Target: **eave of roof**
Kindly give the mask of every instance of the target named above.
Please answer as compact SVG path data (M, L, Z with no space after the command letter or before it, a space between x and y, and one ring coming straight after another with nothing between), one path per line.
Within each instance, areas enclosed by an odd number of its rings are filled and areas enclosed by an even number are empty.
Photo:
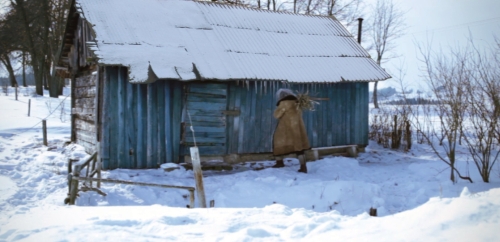
M372 60L367 52L358 44L347 30L335 18L265 11L232 5L176 0L104 0L100 1L78 0L86 19L92 23L97 36L95 46L91 47L101 65L120 65L129 67L129 78L131 82L140 83L152 82L161 79L174 79L186 81L204 79L229 80L251 80L284 81L302 83L357 81L381 81L391 77Z

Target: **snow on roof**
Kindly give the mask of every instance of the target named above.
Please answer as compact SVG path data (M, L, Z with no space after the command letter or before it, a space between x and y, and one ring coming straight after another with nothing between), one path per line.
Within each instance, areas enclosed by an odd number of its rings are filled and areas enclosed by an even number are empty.
M91 47L102 65L128 65L130 81L140 83L166 79L193 80L200 78L225 80L232 79L280 80L300 83L354 81L380 81L391 77L375 63L338 20L328 17L310 16L254 9L234 5L178 0L76 0L82 9L83 16L91 23L96 34L97 46Z

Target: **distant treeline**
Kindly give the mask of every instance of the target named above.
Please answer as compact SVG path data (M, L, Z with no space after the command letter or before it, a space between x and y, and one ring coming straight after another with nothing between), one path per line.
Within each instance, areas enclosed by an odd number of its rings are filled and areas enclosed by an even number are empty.
M395 105L427 105L431 104L432 105L439 104L439 102L440 101L436 100L421 98L406 98L408 99L403 99L395 100L384 102L384 104Z
M31 86L35 85L35 81L34 74L32 73L26 73L26 84ZM6 85L10 85L10 81L8 77L0 77L0 85L2 86ZM22 74L15 75L18 85L21 86L23 85L23 79Z

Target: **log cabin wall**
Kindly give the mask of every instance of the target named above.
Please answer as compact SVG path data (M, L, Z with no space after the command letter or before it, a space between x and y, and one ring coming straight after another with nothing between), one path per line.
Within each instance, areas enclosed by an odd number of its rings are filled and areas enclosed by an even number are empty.
M92 32L90 24L79 14L73 6L70 11L63 44L60 64L68 67L68 74L72 79L71 87L72 89L72 120L72 141L84 146L86 151L90 153L97 151L96 145L97 143L97 130L96 126L98 114L98 92L99 74L97 64L92 53L88 47L88 43L95 43L95 37Z
M74 78L72 88L72 123L73 141L85 147L86 152L91 153L96 152L97 132L96 126L97 98L97 93L98 73L94 72Z

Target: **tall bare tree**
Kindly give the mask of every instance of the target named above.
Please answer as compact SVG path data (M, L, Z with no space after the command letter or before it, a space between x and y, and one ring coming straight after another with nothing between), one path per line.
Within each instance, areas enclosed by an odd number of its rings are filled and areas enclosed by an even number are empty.
M35 76L36 93L43 96L43 87L47 89L51 86L50 97L57 97L60 92L59 87L61 81L55 78L51 73L51 67L58 56L58 51L62 41L62 36L65 25L65 21L69 6L69 0L10 0L11 7L10 11L17 21L17 30L21 36L17 41L22 50L29 53L30 63Z
M500 71L500 48L495 50L487 49L486 51L477 49L470 37L470 44L474 50L466 54L470 64L469 66L471 81L466 84L468 108L467 110L468 120L463 124L465 133L464 138L475 165L484 182L489 182L491 171L494 165L500 156Z
M470 62L467 49L463 50L462 49L450 50L451 53L433 52L429 46L425 48L419 45L420 54L420 58L424 65L426 74L425 77L433 94L437 100L436 104L428 109L426 121L432 122L425 126L430 129L430 133L423 130L421 124L417 119L416 128L430 146L439 159L448 165L450 169L450 181L457 182L456 174L462 179L472 181L470 177L462 175L456 167L456 151L463 129L462 125L466 117L466 111L470 108L467 99L467 89L470 82L472 73L469 67ZM429 116L437 115L437 120L430 119ZM432 123L439 122L439 129ZM445 154L444 156L439 147L441 147ZM440 142L437 145L435 138Z
M392 0L377 0L375 7L373 8L373 12L371 17L371 26L370 26L373 50L375 53L375 60L380 67L384 60L395 56L387 56L392 52L396 46L396 42L395 41L403 35L406 26L405 21L405 12L398 7ZM378 82L374 83L373 99L375 108L379 108L377 90Z

